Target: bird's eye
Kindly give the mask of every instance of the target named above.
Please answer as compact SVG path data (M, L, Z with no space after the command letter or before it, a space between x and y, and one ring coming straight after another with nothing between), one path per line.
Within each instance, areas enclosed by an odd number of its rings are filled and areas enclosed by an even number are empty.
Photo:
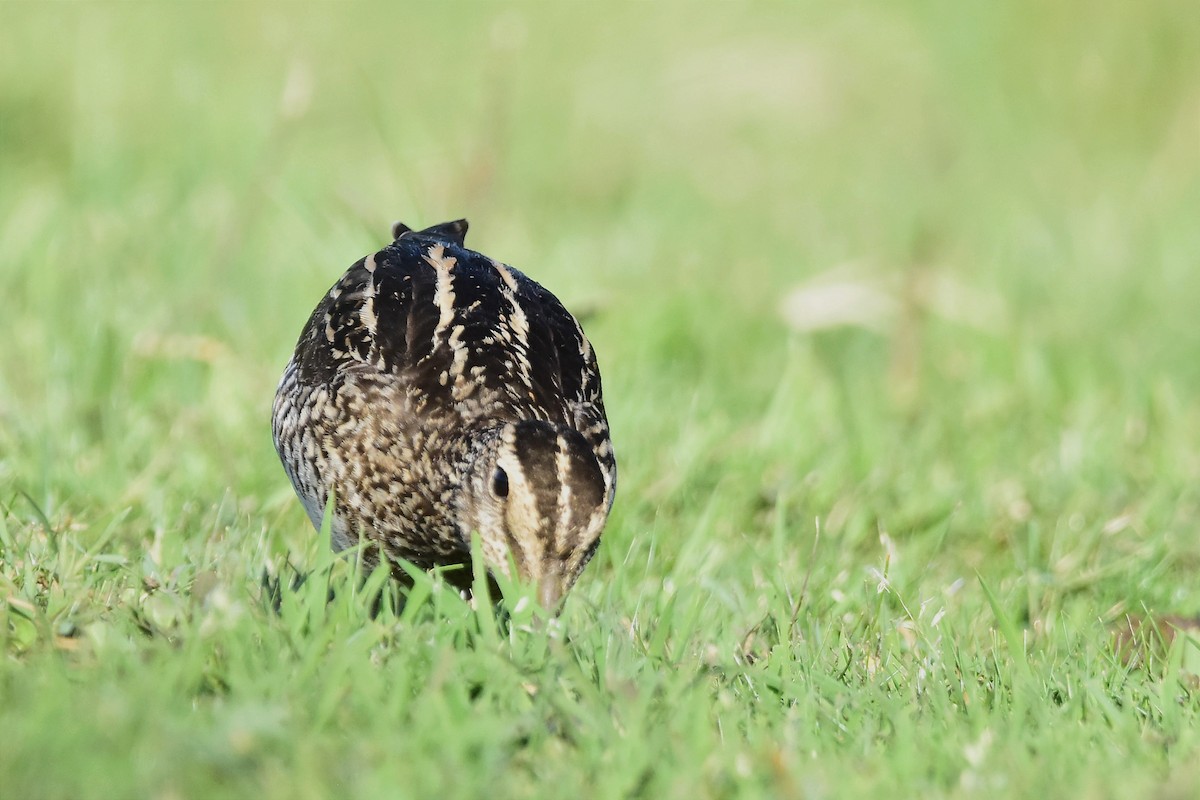
M508 476L505 470L498 467L493 474L492 479L492 490L495 495L502 498L507 497L509 493L509 481Z

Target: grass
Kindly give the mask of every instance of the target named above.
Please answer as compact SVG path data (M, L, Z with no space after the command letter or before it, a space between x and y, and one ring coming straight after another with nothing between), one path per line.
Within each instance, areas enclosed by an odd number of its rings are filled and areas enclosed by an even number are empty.
M1193 796L1200 792L1200 716L1188 640L1131 666L1114 650L1112 628L1128 613L1195 615L1200 609L1200 325L1200 50L1200 21L1188 0L989 4L902 3L716 5L442 5L417 11L360 5L5 5L0 88L0 795L25 798L519 796L596 797ZM569 600L558 630L506 627L424 580L402 612L370 616L371 596L310 528L270 447L268 419L273 387L312 305L347 265L382 242L392 218L423 225L461 216L471 219L469 243L534 275L580 312L601 360L622 483L602 548ZM780 312L781 298L835 280L876 301L838 310L862 323L799 329Z

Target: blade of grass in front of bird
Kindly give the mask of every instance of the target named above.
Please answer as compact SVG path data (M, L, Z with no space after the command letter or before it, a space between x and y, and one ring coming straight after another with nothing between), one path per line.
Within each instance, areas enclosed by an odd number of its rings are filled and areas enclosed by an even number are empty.
M484 641L491 645L497 644L499 640L499 631L497 623L495 601L491 596L489 585L489 576L482 548L481 538L477 532L473 532L471 536L472 596L472 603L480 634Z
M398 590L400 597L400 611L398 617L401 624L409 625L414 623L419 614L423 613L430 605L434 589L434 578L426 571L421 569L407 560L398 560L394 562L409 577L409 585L405 588Z

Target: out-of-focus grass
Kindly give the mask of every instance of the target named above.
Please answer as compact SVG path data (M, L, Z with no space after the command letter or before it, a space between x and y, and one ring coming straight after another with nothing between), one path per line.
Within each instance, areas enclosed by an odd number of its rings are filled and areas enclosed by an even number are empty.
M1109 626L1127 611L1196 614L1200 560L1200 357L1200 15L1180 2L952 4L948 3L482 6L5 5L0 62L0 794L13 797L640 796L1084 795L1192 795L1199 790L1197 710L1183 646L1146 668L1126 668L1112 652ZM601 359L623 483L603 547L569 602L560 632L490 633L489 621L442 592L376 619L310 530L270 447L267 421L274 384L311 306L347 265L381 242L392 218L425 224L468 216L473 246L527 270L580 312ZM796 331L779 309L785 294L849 285L890 312L861 324ZM259 581L263 569L287 582L292 566L316 576L272 610Z

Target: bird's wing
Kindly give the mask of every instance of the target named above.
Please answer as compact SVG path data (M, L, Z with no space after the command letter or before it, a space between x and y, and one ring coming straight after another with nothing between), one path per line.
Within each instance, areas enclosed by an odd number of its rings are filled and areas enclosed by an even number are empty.
M351 376L400 377L411 397L407 413L512 419L542 419L575 427L589 443L604 473L609 503L615 490L616 470L595 356L581 326L554 295L519 271L459 245L466 226L448 223L420 232L404 232L395 242L354 264L315 309L302 337L308 341L297 350L302 377L309 383L337 383Z
M541 310L544 321L544 329L548 331L549 345L540 351L546 353L545 362L553 361L553 372L557 375L562 397L566 400L569 424L581 433L592 449L604 475L606 503L611 506L616 484L616 465L603 399L600 373L593 349L579 323L551 293L530 280L530 290L535 296L531 302Z

